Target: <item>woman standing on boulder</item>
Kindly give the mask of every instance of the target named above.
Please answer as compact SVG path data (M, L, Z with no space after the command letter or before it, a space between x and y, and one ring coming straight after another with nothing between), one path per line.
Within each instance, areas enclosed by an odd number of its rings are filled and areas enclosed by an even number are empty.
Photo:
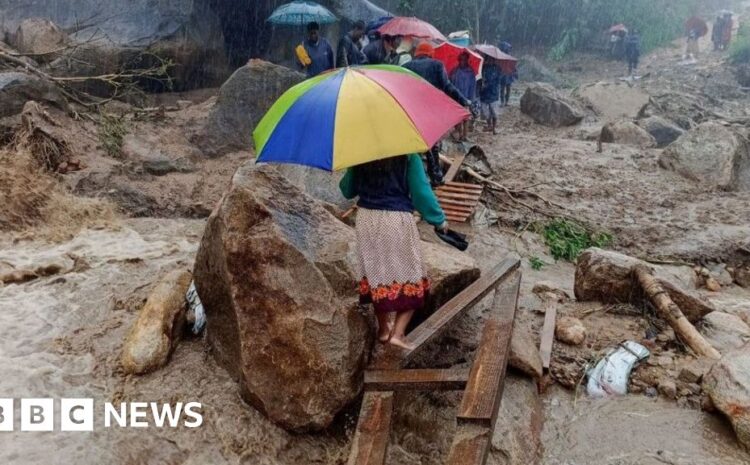
M357 243L361 279L359 289L361 304L372 303L379 323L378 339L406 349L412 349L405 341L405 331L415 312L423 307L430 285L423 265L420 237L412 212L416 209L428 223L443 231L447 230L444 213L439 205L427 179L422 161L418 155L405 155L368 163L348 169L340 184L341 193L348 199L359 197L356 225ZM393 312L396 316L392 324L390 316Z

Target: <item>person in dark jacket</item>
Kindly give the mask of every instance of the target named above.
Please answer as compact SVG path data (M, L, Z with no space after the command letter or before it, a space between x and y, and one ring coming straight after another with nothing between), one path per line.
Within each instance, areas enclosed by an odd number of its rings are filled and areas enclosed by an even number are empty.
M434 47L430 44L426 42L422 42L417 46L414 59L403 66L420 76L460 104L465 107L470 108L471 102L453 85L448 77L447 71L444 64L434 58ZM428 170L432 185L436 187L444 184L443 175L439 160L440 145L438 144L425 154L427 160Z
M400 38L396 36L382 36L378 39L371 42L365 47L363 51L366 57L368 64L385 64L398 65L399 57L397 50L400 43Z
M359 295L362 306L372 302L379 325L378 338L381 343L389 343L402 348L411 349L405 338L405 331L415 312L422 309L430 288L430 284L423 261L420 236L412 213L416 208L424 220L442 232L447 232L446 217L428 183L420 157L416 155L403 155L356 166L348 170L340 183L341 192L348 200L359 196L356 222L357 250L359 261ZM391 324L391 316L395 312L395 322Z
M450 77L451 82L461 93L466 98L473 103L476 97L476 92L477 82L476 75L473 68L469 64L470 55L467 51L463 51L458 58L459 65L453 71ZM461 126L460 131L460 140L464 142L468 140L468 131L469 121L464 121Z
M629 32L625 39L625 54L628 64L629 75L633 75L638 66L641 52L641 41L640 36L637 30L635 29Z
M498 102L500 99L501 71L499 63L491 57L486 56L484 65L482 71L482 77L480 83L480 92L479 92L481 107L483 116L487 124L485 131L497 134Z
M356 21L351 30L343 36L338 45L337 56L337 66L342 67L355 66L364 64L368 61L362 50L361 40L365 32L365 25L364 21Z
M304 60L298 56L299 62L301 67L306 73L308 77L314 77L324 72L335 68L335 58L333 50L329 42L324 38L320 36L320 25L316 22L312 22L307 25L308 37L301 45L307 56Z

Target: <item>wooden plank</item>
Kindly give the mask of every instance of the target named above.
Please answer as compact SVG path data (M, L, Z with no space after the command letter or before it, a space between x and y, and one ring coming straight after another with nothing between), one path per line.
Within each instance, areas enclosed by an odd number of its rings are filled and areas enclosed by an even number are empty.
M444 191L460 193L464 193L475 194L479 193L483 190L481 186L471 187L458 186L454 184L446 184L437 188L440 191Z
M439 203L445 212L451 211L454 212L462 212L470 214L474 211L474 207L453 205L444 203L444 202L439 200Z
M459 187L463 188L479 190L483 190L484 188L482 185L478 184L470 183L450 182L445 185Z
M448 205L462 206L474 208L478 203L474 201L460 200L441 198L438 195L438 201L442 204L444 203Z
M496 287L498 283L519 267L521 261L513 257L504 260L489 272L485 273L477 280L445 304L428 318L428 319L406 336L406 342L414 346L414 350L410 351L393 346L389 344L374 355L370 368L375 369L394 369L404 365L421 351L427 343L440 335L450 323L481 300Z
M548 298L545 302L545 318L541 334L540 353L544 371L548 371L550 367L552 350L553 345L557 311L557 301Z
M469 373L469 369L413 369L411 370L369 370L365 372L364 382L366 391L413 391L436 390L461 390L465 388Z
M457 152L450 163L450 167L444 177L446 183L453 181L458 174L461 166L467 154L463 152Z
M468 220L468 216L452 216L446 215L446 220L450 222L459 223L463 223L467 221Z
M487 460L492 438L492 429L472 424L463 424L459 425L451 447L446 465L485 465Z
M383 392L371 391L365 393L347 465L384 465L387 453L393 413L393 392Z
M521 277L520 272L516 272L511 276L496 290L493 302L492 314L485 324L480 345L473 363L467 387L464 393L457 417L458 423L474 423L492 429L496 419L500 404L507 365L510 354L510 344L518 297Z
M460 199L467 200L477 201L482 197L478 194L463 194L451 192L441 190L437 192L437 198L443 198Z

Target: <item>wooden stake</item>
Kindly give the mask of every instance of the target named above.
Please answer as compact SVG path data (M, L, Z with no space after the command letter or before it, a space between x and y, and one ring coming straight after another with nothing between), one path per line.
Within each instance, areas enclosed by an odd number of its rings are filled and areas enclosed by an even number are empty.
M687 319L679 308L672 300L657 279L653 276L648 268L642 265L636 265L633 270L634 275L646 295L656 308L660 316L664 318L674 330L676 335L690 347L696 354L715 359L721 358L721 354L706 341L705 339Z

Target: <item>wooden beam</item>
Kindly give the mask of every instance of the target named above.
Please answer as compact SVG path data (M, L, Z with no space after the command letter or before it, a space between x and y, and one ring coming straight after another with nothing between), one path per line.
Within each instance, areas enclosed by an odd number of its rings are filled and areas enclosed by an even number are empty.
M466 386L469 374L469 369L413 369L411 370L369 370L365 372L364 382L366 391L421 391L444 390L463 390Z
M453 181L458 174L461 166L465 159L467 154L464 152L456 152L450 164L450 167L444 177L446 183Z
M383 392L371 391L365 393L347 465L384 465L386 459L390 434L393 411L394 392Z
M441 307L419 326L406 336L406 342L414 346L414 350L409 351L387 344L375 355L370 365L370 369L394 369L403 366L421 352L428 343L437 337L454 321L461 315L480 301L496 287L498 283L519 267L521 261L513 257L504 260L489 272L484 274L477 280Z
M488 428L493 428L499 410L510 351L510 344L520 286L521 274L517 271L496 290L493 302L492 313L485 325L480 345L473 363L467 387L464 393L457 417L459 424L472 423Z
M446 465L485 465L490 447L492 436L492 428L471 424L463 424L459 425L451 447Z
M550 299L544 299L545 317L541 335L540 352L544 372L548 372L550 367L552 350L554 339L557 311L557 301Z

